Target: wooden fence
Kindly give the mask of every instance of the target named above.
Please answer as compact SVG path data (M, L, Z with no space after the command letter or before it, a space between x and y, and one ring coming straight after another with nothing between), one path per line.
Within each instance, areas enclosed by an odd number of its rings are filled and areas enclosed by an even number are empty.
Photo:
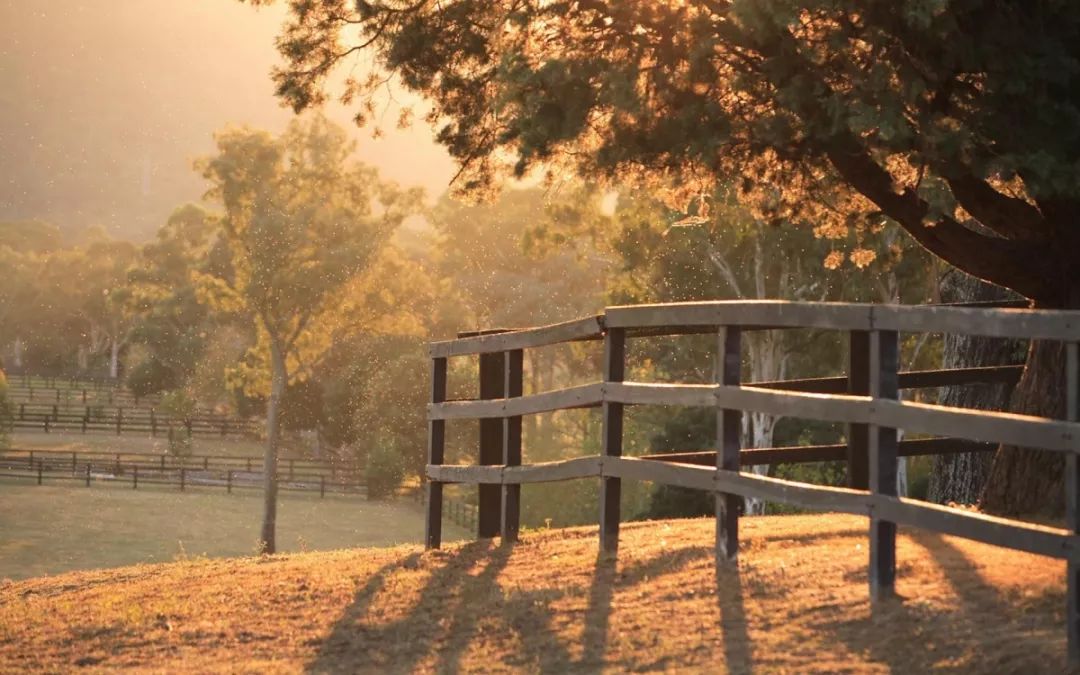
M230 493L235 489L262 489L263 469L261 458L232 455L196 455L180 456L106 452L15 449L0 451L0 477L22 479L39 485L61 481L77 481L89 488L92 481L129 483L133 489L148 485L168 485L184 490L189 486L225 488ZM277 471L280 490L318 492L323 496L329 493L367 495L364 468L357 465L305 459L285 458L279 460Z
M1067 560L1067 641L1070 661L1080 663L1080 395L1080 312L956 306L889 306L842 303L739 301L610 307L601 315L541 328L462 335L459 339L432 343L432 401L429 407L428 499L425 540L430 549L441 545L442 486L447 483L479 484L478 536L518 539L521 484L589 478L600 479L600 547L617 550L622 479L648 481L710 492L716 495L717 557L731 560L737 556L740 501L749 498L869 517L869 583L872 602L893 594L896 575L896 527L904 525ZM1066 420L900 401L899 389L1007 381L1019 376L1017 367L898 372L899 332L946 333L1064 342L1067 389ZM1065 454L1066 528L1048 527L896 496L898 456L993 449L999 442ZM780 382L741 383L741 333L766 329L807 329L844 331L850 343L848 370L844 377ZM691 406L717 410L717 450L636 458L622 456L624 408L636 405ZM714 334L718 344L713 384L665 384L625 381L627 340L642 336ZM522 466L522 415L585 407L602 408L602 455ZM582 339L604 341L603 374L595 383L523 396L523 350ZM841 446L741 449L740 420L745 411L848 424L847 443ZM745 464L842 459L847 462L849 487L826 487L740 472ZM479 463L466 466L444 464L446 421L455 419L480 419ZM479 400L447 401L447 359L479 354ZM898 429L933 438L898 442Z
M58 404L40 404L14 403L6 423L10 431L28 431L86 433L134 433L147 434L154 437L172 432L181 432L193 437L228 437L257 438L262 431L262 425L258 420L234 418L226 415L207 414L182 417L158 414L155 409L114 407L110 410L95 406L86 406L81 408L63 407Z

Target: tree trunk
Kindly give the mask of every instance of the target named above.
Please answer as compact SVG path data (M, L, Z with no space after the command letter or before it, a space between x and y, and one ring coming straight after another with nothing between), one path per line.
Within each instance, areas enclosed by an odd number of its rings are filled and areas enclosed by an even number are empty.
M1002 446L996 453L980 502L984 510L1005 515L1034 514L1059 516L1064 510L1064 454ZM1065 406L1064 348L1061 343L1034 341L1031 345L1023 375L1013 394L1009 410L1014 412L1063 419Z
M988 511L1009 515L1023 514L1062 515L1064 508L1064 454L1002 446L997 452L981 500L981 506ZM1013 394L1010 408L1011 412L1062 419L1065 412L1066 387L1064 343L1032 341L1024 372ZM1061 300L1053 305L1037 302L1035 307L1048 308L1080 309L1080 281L1069 269L1063 276L1066 286L1060 294Z
M115 382L119 376L119 363L120 341L116 338L112 338L110 346L109 377Z
M285 355L279 339L275 336L271 336L270 345L272 373L270 394L267 409L267 438L264 459L264 514L260 542L261 553L273 554L276 550L275 534L276 530L277 482L277 474L279 435L279 414L287 377Z
M931 502L942 503L972 504L977 503L988 476L993 459L992 452L934 455L927 498ZM1019 363L1023 358L1025 347L1024 341L994 339L975 336L949 334L944 337L942 368L955 368L1005 365ZM943 390L939 400L942 405L984 410L1007 410L1014 386L1008 384L950 386ZM1008 300L1018 297L1005 289L988 284L955 269L943 279L941 291L942 302L962 302Z

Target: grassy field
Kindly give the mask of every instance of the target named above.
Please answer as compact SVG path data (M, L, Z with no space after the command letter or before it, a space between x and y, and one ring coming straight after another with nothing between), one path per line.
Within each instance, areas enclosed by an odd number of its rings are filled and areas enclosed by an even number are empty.
M825 515L744 518L739 564L714 565L712 519L625 524L617 557L597 557L596 528L526 532L521 544L511 547L492 542L464 543L431 553L414 546L228 560L199 561L67 575L0 585L0 671L66 671L81 665L103 672L126 669L161 672L537 672L654 671L804 673L869 672L1064 673L1064 563L936 535L902 531L899 541L899 598L871 607L867 586L866 519Z
M244 556L254 552L261 515L261 491L247 490L227 494L219 488L194 488L182 493L173 488L128 488L94 483L93 487L28 485L24 482L0 482L0 578L18 579L79 569L91 569L200 556ZM279 503L278 540L280 551L323 550L363 546L387 546L423 540L423 516L421 507L409 501L371 502L355 497L285 493ZM465 531L448 522L443 528L452 538L464 538Z

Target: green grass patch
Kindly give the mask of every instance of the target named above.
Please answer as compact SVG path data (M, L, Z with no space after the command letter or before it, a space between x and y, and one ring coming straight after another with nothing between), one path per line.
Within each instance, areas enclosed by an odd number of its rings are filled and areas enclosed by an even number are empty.
M129 487L101 485L39 486L4 478L0 485L0 578L19 579L74 570L103 568L200 556L219 557L253 555L261 521L262 492L242 489L228 495L220 488L190 488L182 493L173 488L150 487L133 490ZM326 496L284 493L278 508L278 546L280 551L325 550L358 547L373 547L422 542L424 527L423 508L409 500L369 501L352 496ZM445 540L464 539L469 533L449 522L443 522Z

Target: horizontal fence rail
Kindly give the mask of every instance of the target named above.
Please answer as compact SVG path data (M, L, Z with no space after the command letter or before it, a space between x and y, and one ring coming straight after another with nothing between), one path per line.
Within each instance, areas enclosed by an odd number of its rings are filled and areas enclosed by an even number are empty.
M1070 660L1080 661L1080 312L1035 310L1010 306L912 306L770 301L733 301L609 307L601 315L540 328L474 333L431 345L432 370L427 476L427 547L440 546L443 484L477 484L479 492L477 531L480 537L500 535L509 543L517 538L520 485L578 479L600 480L600 546L609 552L617 549L621 480L640 480L704 491L715 495L717 510L717 557L730 560L738 554L739 506L743 498L783 503L808 509L861 515L869 518L869 586L872 601L893 595L896 575L896 528L901 524L1067 561L1067 631ZM1066 456L1067 528L1051 527L900 497L895 493L898 457L995 450L1000 444L1054 451ZM900 390L1018 382L1023 365L899 372L899 333L953 334L1064 342L1066 349L1067 414L1061 419L962 408L900 400ZM759 330L831 330L846 333L851 347L846 376L755 383L741 382L741 333ZM622 456L623 417L626 406L688 406L716 409L718 425L715 449L631 458ZM717 344L715 378L709 385L625 381L627 341L641 336L715 334ZM522 464L521 416L590 407L602 409L601 455L538 464ZM522 395L523 350L585 339L604 342L603 372L598 382ZM740 448L740 419L747 412L847 424L847 443L821 446ZM739 471L745 465L841 460L847 463L848 487L833 487L783 480ZM444 464L447 420L480 419L479 465ZM471 355L480 357L480 396L474 400L447 400L447 359ZM930 437L899 440L901 432Z
M90 486L92 482L130 484L133 489L149 485L173 486L183 490L189 487L225 488L229 493L236 489L263 489L263 463L261 458L231 455L152 455L148 453L113 453L102 451L72 451L16 449L0 451L0 477L23 480L41 485L61 481L75 481ZM336 463L319 460L284 458L279 460L276 474L282 490L340 494L367 494L364 467L350 463Z

